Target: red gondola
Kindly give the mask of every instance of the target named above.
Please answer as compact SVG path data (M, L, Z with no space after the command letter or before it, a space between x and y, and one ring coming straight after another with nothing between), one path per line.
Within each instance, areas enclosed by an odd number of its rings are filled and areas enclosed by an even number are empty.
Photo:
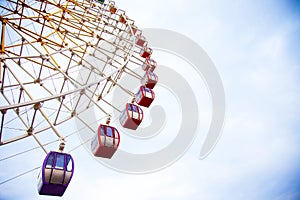
M153 72L157 66L157 62L154 60L148 57L147 57L145 61L142 66L143 70L145 71L149 71Z
M133 129L131 130L136 130L142 121L143 119L143 113L142 109L138 106L134 104L128 103L127 102L126 107L122 113L119 118L120 123L124 128Z
M141 57L146 58L151 56L149 55L151 55L153 51L150 47L145 46L143 47L145 48L141 49L140 54Z
M73 159L70 154L58 152L51 151L47 155L43 163L42 169L40 175L39 173L38 181L39 179L38 186L38 191L40 195L62 196L67 188L70 182L74 172L74 163Z
M141 84L144 85L145 85L145 87L152 89L154 88L158 81L158 76L154 73L150 71L147 71L141 80Z
M110 4L110 8L109 9L111 13L115 14L117 10L117 8L115 6L115 2L112 1Z
M144 86L140 86L140 88L137 94L136 93L136 98L135 100L137 104L145 107L149 107L155 98L155 93L151 89Z
M124 15L121 14L119 20L121 23L126 24L127 21L126 20L124 16Z
M147 45L147 43L146 39L142 34L141 32L140 34L138 34L136 42L136 46L137 45L143 48L143 47Z
M131 30L132 28L133 35L136 35L141 34L141 30L139 30L137 26L133 25L131 25L131 29L130 28L128 25L127 31L131 34Z
M91 149L95 157L111 158L113 156L117 149L120 143L120 136L118 131L116 128L106 125L102 125L102 124L98 127L98 131L97 133L94 137L91 142Z

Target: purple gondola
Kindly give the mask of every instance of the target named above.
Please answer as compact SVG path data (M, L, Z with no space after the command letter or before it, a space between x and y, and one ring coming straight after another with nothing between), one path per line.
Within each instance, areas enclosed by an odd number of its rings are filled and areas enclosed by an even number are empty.
M140 88L137 94L136 93L136 98L135 100L137 104L145 107L149 107L155 98L155 93L151 89L144 86L140 86Z
M158 81L158 76L154 73L150 71L147 71L141 80L141 84L144 85L145 85L145 87L152 89L154 88Z
M131 130L136 130L142 121L143 119L143 113L142 109L138 106L134 104L128 103L127 103L125 108L119 118L120 123L124 128L133 129Z
M153 72L157 66L157 62L154 60L148 57L145 59L145 61L142 66L142 69L145 71L149 71Z
M47 155L43 163L43 165L40 173L38 179L38 191L40 195L63 196L63 195L69 184L72 178L74 171L74 161L71 155L66 153L56 152L52 151L47 154Z
M98 127L98 131L91 142L91 149L95 157L111 158L117 150L120 143L120 136L118 131L116 128L106 125L102 125L102 124Z
M145 48L141 49L140 54L141 57L146 58L150 57L153 51L150 47L145 46L143 47Z

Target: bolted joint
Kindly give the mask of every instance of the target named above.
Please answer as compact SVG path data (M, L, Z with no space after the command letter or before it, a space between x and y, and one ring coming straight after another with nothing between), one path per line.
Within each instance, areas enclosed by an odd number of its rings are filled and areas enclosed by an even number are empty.
M36 83L40 84L41 82L41 80L42 79L38 78L34 80L34 83Z
M32 128L34 127L29 127L27 131L28 135L32 135L34 129Z
M77 115L75 110L71 112L71 117L73 117Z
M7 110L1 110L1 114L4 115L7 113Z
M85 93L85 89L83 89L80 91L80 95L86 94Z
M36 111L37 110L41 108L41 103L37 103L36 104L35 103L33 107Z

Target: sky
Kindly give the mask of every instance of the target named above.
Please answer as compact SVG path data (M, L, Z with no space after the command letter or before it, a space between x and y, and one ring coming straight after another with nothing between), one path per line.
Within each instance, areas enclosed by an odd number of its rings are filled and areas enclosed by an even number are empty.
M226 97L226 118L221 137L213 152L204 160L198 160L200 148L209 125L210 101L200 76L190 81L200 101L199 105L201 122L198 128L199 134L190 148L183 157L172 165L158 172L141 175L124 174L113 170L102 165L90 156L83 147L78 149L72 153L75 160L75 174L65 194L61 199L137 199L148 200L169 199L178 200L187 199L196 200L200 199L209 200L229 199L236 200L293 200L300 199L300 145L299 119L300 109L299 101L300 91L299 81L300 69L300 4L296 1L221 0L197 0L184 1L180 0L146 1L126 0L128 1L116 1L116 5L125 10L128 16L136 21L136 25L141 28L162 28L178 32L190 38L203 48L214 63L222 79ZM60 199L56 197L39 197L36 187L37 170L0 186L0 199ZM0 181L4 180L40 165L44 154L40 149L0 163ZM0 148L0 158L16 153L20 147L27 149L37 144L27 139ZM171 65L180 72L180 68L162 52L156 61L166 65ZM161 145L167 141L153 138L153 141ZM70 143L79 143L78 137L72 137ZM142 146L130 147L130 151L138 151ZM171 121L173 116L167 114ZM163 99L162 103L169 100ZM165 131L170 131L170 126Z

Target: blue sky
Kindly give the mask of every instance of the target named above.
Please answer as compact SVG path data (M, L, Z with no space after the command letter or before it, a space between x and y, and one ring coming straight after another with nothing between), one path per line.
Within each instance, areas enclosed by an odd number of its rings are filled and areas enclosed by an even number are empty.
M144 175L131 175L119 173L105 167L97 162L82 147L74 152L76 172L70 186L62 199L140 199L145 200L168 199L217 200L221 199L278 200L293 200L300 199L299 171L300 165L300 142L299 121L300 107L299 103L300 89L299 83L300 65L300 7L298 1L252 1L248 0L240 1L192 0L141 1L128 0L115 2L119 7L127 11L127 15L135 20L137 25L142 28L164 28L182 33L196 42L205 50L215 64L223 81L226 95L226 120L222 137L213 152L205 160L198 160L199 152L208 122L204 121L199 128L199 135L190 149L178 162L163 170L155 173ZM51 197L39 197L36 190L36 179L38 172L36 171L0 186L0 199L58 199ZM0 181L40 165L44 157L43 151L39 150L9 160L0 162ZM18 152L19 148L27 149L36 144L29 139L0 148L0 158ZM209 103L206 99L200 106L204 113L209 112ZM78 144L78 138L73 136L68 142ZM206 89L200 86L199 90ZM160 62L166 62L165 58Z

